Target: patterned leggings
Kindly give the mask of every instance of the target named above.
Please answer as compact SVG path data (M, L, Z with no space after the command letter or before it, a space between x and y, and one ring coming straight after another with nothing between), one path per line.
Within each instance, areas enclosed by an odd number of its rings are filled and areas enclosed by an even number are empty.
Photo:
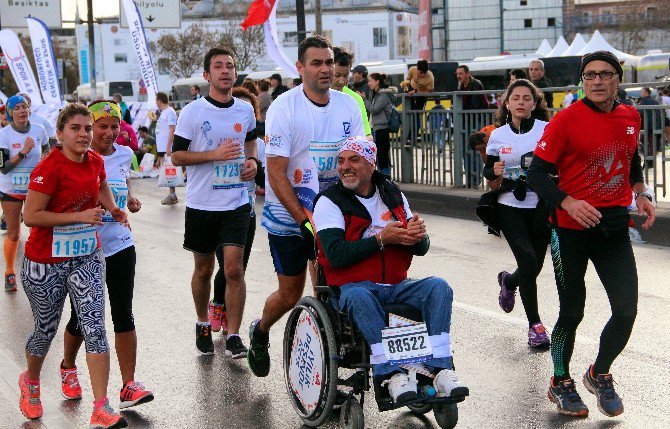
M106 335L104 316L103 258L101 248L90 255L72 258L62 262L51 264L37 263L24 258L21 276L23 286L31 305L35 323L35 327L27 342L26 349L33 356L45 356L57 331L67 294L70 295L79 319L80 327L84 335L86 353L104 353L109 351Z

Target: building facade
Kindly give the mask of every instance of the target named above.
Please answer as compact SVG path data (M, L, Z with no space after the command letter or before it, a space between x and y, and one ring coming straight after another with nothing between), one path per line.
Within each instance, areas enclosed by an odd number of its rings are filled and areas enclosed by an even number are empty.
M432 0L432 25L433 61L458 61L469 60L476 57L499 55L504 52L515 54L535 52L543 39L555 40L563 34L563 5L561 0L483 0L475 2L460 0Z

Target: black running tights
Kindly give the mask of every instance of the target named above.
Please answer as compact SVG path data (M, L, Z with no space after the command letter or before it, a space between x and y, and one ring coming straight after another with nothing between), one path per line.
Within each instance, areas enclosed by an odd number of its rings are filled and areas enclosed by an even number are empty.
M622 228L614 232L605 233L600 227L584 230L574 230L557 228L552 231L551 250L560 305L559 318L553 330L551 349L555 378L559 380L570 378L569 365L574 346L576 330L583 317L586 297L585 277L588 261L592 262L608 296L612 315L601 333L599 351L594 366L594 373L599 374L609 373L613 361L621 353L630 337L637 311L638 283L635 260L627 228Z
M527 318L530 326L541 321L538 308L537 289L537 284L536 280L542 268L547 250L548 242L545 234L540 234L534 231L533 226L537 210L529 208L519 208L498 204L497 215L502 231L512 251L517 263L517 270L509 277L506 285L510 290L518 287Z

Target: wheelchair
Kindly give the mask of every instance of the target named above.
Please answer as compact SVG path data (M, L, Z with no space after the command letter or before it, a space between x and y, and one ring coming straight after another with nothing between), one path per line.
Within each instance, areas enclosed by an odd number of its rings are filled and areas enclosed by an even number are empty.
M370 349L365 339L345 313L341 312L330 303L339 295L339 288L326 286L316 286L316 297L309 296L303 297L289 314L284 334L283 347L283 357L285 384L295 410L305 425L311 427L318 427L327 422L334 408L338 390L345 390L347 397L340 409L340 426L344 429L361 429L365 428L363 406L367 392L373 387L375 398L379 411L386 411L407 406L415 414L421 415L433 411L438 424L442 428L454 428L458 421L457 403L464 401L467 395L444 397L431 396L432 378L417 374L419 389L418 396L410 401L395 403L391 398L387 388L382 386L371 376ZM392 313L411 320L422 322L421 312L416 308L406 305L389 305L383 307L387 315ZM340 369L349 370L341 375Z

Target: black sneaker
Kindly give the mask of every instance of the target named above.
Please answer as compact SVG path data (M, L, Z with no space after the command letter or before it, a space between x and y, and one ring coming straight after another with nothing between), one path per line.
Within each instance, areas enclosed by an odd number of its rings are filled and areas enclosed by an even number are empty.
M238 335L234 335L226 340L226 344L225 355L234 359L244 358L247 354L247 349L244 345L241 339Z
M575 384L573 379L569 379L558 382L556 386L554 386L554 379L552 377L548 391L548 397L550 401L556 404L558 412L565 415L580 417L587 417L589 411L576 390Z
M583 376L583 382L587 390L592 394L596 395L598 408L603 414L609 417L614 417L624 413L624 407L621 399L614 389L614 382L611 374L598 374L595 379L591 375L591 366Z
M211 332L211 327L209 324L207 325L196 324L196 346L201 353L205 355L210 355L214 353L214 349Z
M269 343L263 343L255 341L254 336L254 331L256 326L261 320L257 319L251 323L249 331L250 339L250 346L247 353L247 361L252 373L258 377L265 377L269 374L270 366L270 357L268 351Z

